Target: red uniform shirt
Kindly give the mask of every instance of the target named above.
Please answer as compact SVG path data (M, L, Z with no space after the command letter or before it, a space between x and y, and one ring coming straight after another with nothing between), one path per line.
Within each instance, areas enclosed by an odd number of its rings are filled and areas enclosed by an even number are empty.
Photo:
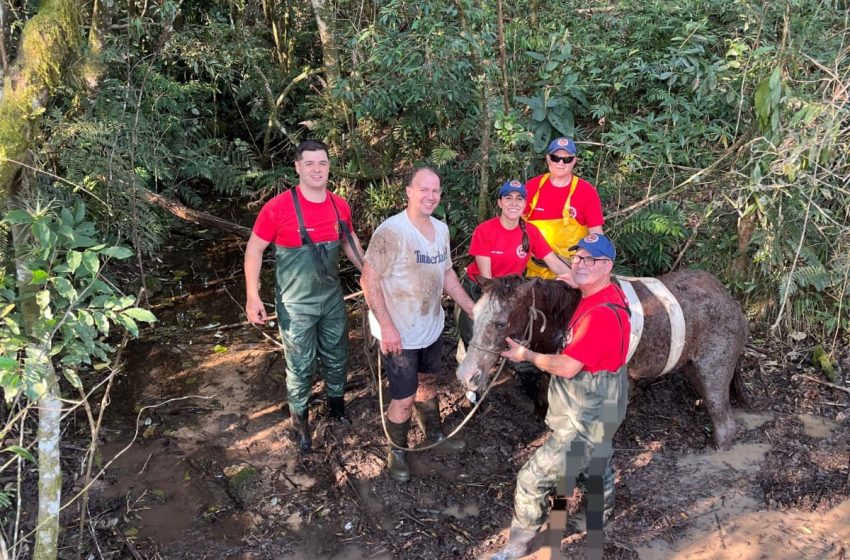
M264 205L257 217L253 230L256 235L265 241L289 248L302 246L298 222L292 199L291 189L273 198ZM300 187L296 187L306 229L311 240L316 243L340 240L340 233L337 215L334 209L334 203L341 218L353 232L350 207L344 199L328 191L325 201L318 203L311 202L302 196Z
M540 188L541 175L530 179L526 184L528 203L525 216L530 220L556 219L563 217L563 211L570 189L569 185L561 188L555 187L547 180L534 207L533 212L529 215L534 197ZM589 227L603 226L604 222L600 198L595 188L588 182L580 178L570 201L570 216L576 219L579 224Z
M603 371L614 372L624 364L627 356L630 334L630 320L625 308L627 304L621 289L614 283L588 297L582 298L570 321L566 346L561 354L567 355L584 364L583 370L592 373ZM612 304L617 307L613 308L605 304Z
M528 235L530 254L522 250L522 229L518 226L511 230L506 229L497 217L479 224L473 233L469 251L469 255L491 257L491 274L493 278L516 274L522 275L531 256L540 260L553 251L538 229L533 224L526 224L526 230ZM476 281L481 271L474 260L466 269L467 275L471 280Z

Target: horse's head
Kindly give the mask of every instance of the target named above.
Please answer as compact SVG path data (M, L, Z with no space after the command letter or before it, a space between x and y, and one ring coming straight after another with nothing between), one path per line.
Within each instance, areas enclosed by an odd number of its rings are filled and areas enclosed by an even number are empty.
M532 291L530 282L525 282L520 276L510 276L491 280L481 278L482 294L474 308L474 324L473 335L464 360L458 367L457 377L466 389L476 391L485 385L491 372L500 360L500 352L507 348L505 337L521 340L527 327L529 316L527 310L531 305Z
M563 282L534 279L527 281L518 276L509 276L481 282L483 293L475 306L473 335L465 358L458 368L457 377L467 390L476 391L484 387L500 359L500 352L507 348L506 336L520 342L530 337L528 344L533 350L548 353L557 351L557 343L580 298L580 293ZM530 322L532 329L528 332Z

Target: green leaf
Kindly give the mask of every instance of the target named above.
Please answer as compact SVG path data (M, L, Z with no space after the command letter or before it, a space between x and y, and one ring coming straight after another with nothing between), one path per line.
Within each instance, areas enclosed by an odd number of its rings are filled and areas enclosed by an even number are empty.
M100 332L105 335L109 334L110 326L108 319L103 313L95 310L92 314L95 324Z
M116 319L133 337L138 337L138 327L133 319L123 314L117 314Z
M157 321L157 319L153 313L146 309L135 307L122 311L122 313L136 320L148 323L152 323Z
M227 346L219 345L218 344L214 346L213 351L216 353L226 353L228 350Z
M29 285L39 285L43 284L47 281L49 276L47 272L41 269L37 269L32 271L32 278Z
M0 370L13 371L17 369L18 365L18 361L14 359L4 356L0 356Z
M550 111L547 117L553 128L554 128L562 134L566 136L570 136L573 135L575 126L573 113L568 109L562 109L560 113L561 114Z
M78 295L76 290L71 282L64 278L54 278L53 284L59 294L70 302L76 301Z
M15 336L19 336L21 334L20 327L17 322L12 319L8 317L3 317L3 321L6 326Z
M78 224L82 222L85 216L85 204L82 202L78 202L75 206L75 223Z
M72 273L75 272L80 265L82 261L83 254L81 252L72 250L67 253L66 257L66 261L69 268Z
M76 224L74 222L74 217L71 212L68 208L62 208L60 212L60 216L64 224L70 227Z
M535 151L539 153L544 151L549 141L551 133L551 124L547 121L539 123L535 129L533 137L534 138L534 142L533 146Z
M17 445L12 445L3 450L8 451L14 453L25 460L33 463L37 463L36 462L33 456L29 451L22 447Z
M7 316L16 306L16 304L12 303L10 303L6 305L0 311L0 318L3 318Z
M50 292L47 290L40 290L35 297L36 302L43 315L47 318L52 318L52 314L48 317L45 313L49 308L51 299L50 296Z
M90 248L95 246L98 244L96 240L91 237L84 235L76 234L76 231L71 242L71 247L78 248Z
M92 251L87 251L83 253L82 260L82 269L90 275L92 276L96 275L100 267L100 262L98 256L98 254Z
M131 257L134 253L129 249L125 247L116 246L114 247L109 247L101 251L101 255L105 255L108 257L119 259L123 259Z
M34 218L27 212L23 210L13 210L6 213L3 220L8 223L14 225L27 224L31 224Z
M542 55L542 54L531 51L526 51L525 54L529 57L536 61L541 62L546 62L547 60L546 56Z
M78 389L83 387L82 382L77 373L73 370L69 368L63 368L63 374L66 379L73 387Z

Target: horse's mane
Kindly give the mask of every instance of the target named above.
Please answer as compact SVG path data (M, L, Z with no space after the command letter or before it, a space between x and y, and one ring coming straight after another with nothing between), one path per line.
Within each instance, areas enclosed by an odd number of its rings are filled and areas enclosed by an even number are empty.
M534 306L548 317L562 316L567 313L571 315L580 298L578 290L569 287L566 283L555 280L546 280L537 278L529 280L513 275L493 279L486 289L492 296L501 302L513 302L520 309L526 309L532 305L532 296ZM530 283L529 301L516 301L518 288L526 283Z
M530 314L529 310L533 307L545 317L545 328L543 333L535 328L530 346L537 351L553 352L564 334L568 320L572 315L580 299L579 291L560 281L535 278L530 280L517 276L508 276L493 279L484 290L509 309L509 322L515 336L520 336L528 324Z

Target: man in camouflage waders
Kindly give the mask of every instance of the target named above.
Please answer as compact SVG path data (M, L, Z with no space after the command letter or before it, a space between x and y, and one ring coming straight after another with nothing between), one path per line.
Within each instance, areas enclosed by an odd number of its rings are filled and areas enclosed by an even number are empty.
M297 436L298 449L304 453L311 451L312 442L308 418L308 406L313 374L317 366L325 381L329 412L333 419L348 424L352 423L345 411L343 395L346 379L347 341L346 317L342 291L338 275L338 257L340 245L350 261L360 270L362 250L353 229L348 202L327 190L330 165L327 146L321 142L306 140L297 147L294 166L299 177L299 184L268 201L260 211L245 251L246 304L245 309L249 322L262 325L267 319L265 307L259 296L259 280L264 249L274 242L276 262L275 303L280 333L285 352L287 393L292 424Z
M507 545L490 558L494 560L518 559L526 555L528 545L548 516L549 494L561 479L575 476L582 471L588 471L588 530L597 529L601 535L602 526L612 513L614 502L614 472L610 465L613 436L625 416L628 394L628 379L625 366L630 334L630 320L626 299L617 284L610 281L616 250L605 235L592 233L579 241L571 258L573 281L582 294L582 298L568 325L565 348L560 354L547 355L536 353L508 338L509 349L501 354L510 360L530 362L538 368L551 374L548 396L549 408L545 421L553 433L521 469L517 478L514 515Z

